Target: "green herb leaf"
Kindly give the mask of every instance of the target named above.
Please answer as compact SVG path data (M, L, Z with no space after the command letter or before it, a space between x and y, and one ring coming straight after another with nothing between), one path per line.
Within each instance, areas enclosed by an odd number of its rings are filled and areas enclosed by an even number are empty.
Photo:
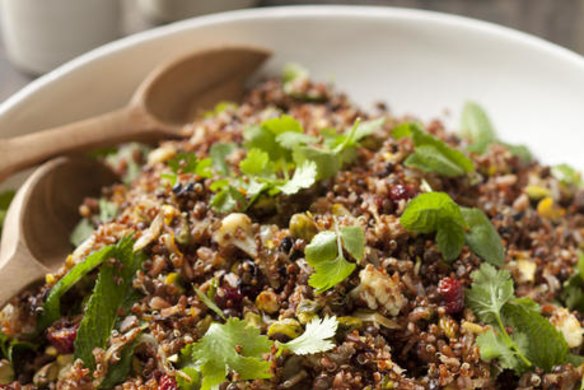
M295 169L294 174L291 179L287 181L282 185L277 188L282 192L287 195L291 195L297 193L302 189L306 189L311 187L315 183L317 175L317 166L314 162L310 161L306 161L301 164Z
M335 335L338 325L338 320L334 317L326 317L323 319L316 318L307 324L304 333L298 337L284 344L280 344L280 348L283 349L289 350L295 354L302 355L320 353L328 351L335 347L335 343L331 340Z
M126 237L117 244L110 255L117 259L117 263L106 262L102 264L99 275L89 300L75 340L75 358L80 358L89 369L95 369L95 361L92 351L97 347L104 348L109 338L118 314L118 309L122 306L131 290L133 277L141 266L143 257L132 252L134 241L130 238Z
M468 150L477 153L482 154L487 150L488 146L495 142L496 138L496 134L491 122L483 108L474 102L469 101L465 105L463 109L461 121L461 135L469 141L469 145Z
M111 389L126 380L130 371L135 349L137 345L137 340L135 340L123 348L120 355L120 359L113 365L108 366L107 372L105 377L98 387L101 389Z
M295 149L293 154L294 160L298 166L308 161L311 161L315 163L317 168L317 180L324 180L335 176L337 172L341 169L343 163L335 153L331 151L318 149L310 146L300 147Z
M237 148L237 145L234 143L215 143L210 147L209 154L212 162L212 166L220 175L227 176L230 172L229 166L227 162L227 157L231 155Z
M75 227L70 235L69 240L74 247L78 247L80 245L85 241L92 235L95 230L93 225L89 219L83 217Z
M580 252L577 265L576 266L574 272L564 284L562 292L560 296L563 301L570 310L584 311L584 254Z
M486 323L497 323L503 306L514 297L514 288L510 273L506 270L496 270L491 264L483 263L479 269L471 274L473 281L471 289L466 291L466 301L468 305L481 320Z
M400 219L400 223L406 230L418 233L429 233L436 232L438 248L441 252L446 261L450 261L458 257L464 243L464 221L459 206L446 193L440 192L431 192L418 195L408 204Z
M38 326L39 330L44 330L55 321L61 317L60 304L60 298L78 282L90 272L107 260L115 255L116 251L116 246L110 245L90 254L85 260L77 264L63 277L52 287L43 306L43 310ZM119 245L127 245L126 241L121 241Z
M242 380L271 378L270 363L263 360L262 355L269 352L272 344L266 336L262 336L257 328L251 326L244 321L236 318L229 318L225 324L213 323L204 336L190 347L191 357L194 366L198 368L202 376L201 390L209 390L218 386L225 381L229 371L236 371Z
M230 212L234 210L242 210L246 208L248 203L244 195L236 188L228 184L228 181L226 185L220 186L215 186L215 189L219 191L211 198L210 203L213 208L219 212L225 213Z
M284 133L289 132L303 133L303 128L301 124L296 119L289 115L283 115L276 118L269 119L262 122L262 126L272 132L276 136Z
M515 352L500 333L496 333L491 328L477 337L476 342L479 347L481 358L483 361L490 362L493 360L498 360L500 366L504 369L514 369L523 365L517 356Z
M417 168L425 172L434 172L449 177L454 177L469 173L474 171L474 166L472 161L461 152L449 146L440 140L423 131L419 125L414 123L407 123L398 126L392 130L392 135L397 139L411 136L414 142L415 148L414 153L405 160L405 165Z
M476 208L461 208L461 210L465 223L470 229L465 234L465 240L474 253L475 253L484 260L494 265L499 266L503 265L504 261L504 250L501 238L489 219L484 212Z
M517 156L520 160L522 163L526 164L530 163L533 159L533 156L529 148L523 145L515 145L507 143L499 142L500 144L504 146L510 151L512 155Z
M231 109L236 109L238 105L233 102L227 101L219 101L221 102L217 103L213 109L208 111L203 114L203 117L206 119L215 117L224 112Z
M282 82L284 86L299 79L306 79L309 77L309 73L307 69L298 64L292 63L287 64L283 67L282 76Z
M273 173L273 167L270 166L270 159L268 153L267 153L260 149L251 149L247 154L246 158L240 162L239 168L244 174L252 176L265 176Z
M558 180L562 183L569 186L575 186L579 187L582 183L581 173L579 172L568 164L560 164L552 167L551 170L552 176Z
M356 264L346 260L343 254L343 248L357 260L361 260L364 255L365 240L363 230L359 227L344 227L339 232L327 231L318 233L307 246L305 250L305 256L308 263L316 271L309 277L309 285L317 289L318 293L328 290L349 277L356 268Z
M205 294L195 287L194 290L199 298L208 308L214 312L221 318L226 321L226 318L221 309Z
M99 218L101 222L105 223L109 222L114 219L117 215L118 211L118 207L115 203L108 201L104 198L99 198L99 204L100 214Z
M212 174L211 169L212 163L211 159L198 160L194 153L186 152L181 152L168 161L168 165L174 174L187 173L195 174L201 177L206 178L211 177Z
M504 323L525 335L527 341L524 345L525 353L526 357L536 366L548 372L550 372L554 366L564 363L567 357L568 351L568 346L562 334L554 328L552 324L538 312L533 310L534 302L528 299L516 300L506 304L503 308Z
M276 138L277 142L283 147L287 149L292 150L298 147L313 144L318 142L318 138L307 134L296 132L291 131L287 131L278 135Z

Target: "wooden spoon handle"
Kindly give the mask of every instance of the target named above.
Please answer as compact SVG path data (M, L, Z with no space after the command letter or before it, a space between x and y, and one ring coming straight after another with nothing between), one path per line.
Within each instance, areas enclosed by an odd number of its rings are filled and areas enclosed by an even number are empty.
M18 171L32 166L56 156L98 147L113 145L122 142L133 140L137 141L159 137L164 134L142 111L129 107L63 126L15 137L10 139L0 140L0 180Z
M14 253L9 254L3 253L0 262L0 307L3 307L8 301L33 283L41 280L49 271L46 267L34 260L32 255L20 245Z

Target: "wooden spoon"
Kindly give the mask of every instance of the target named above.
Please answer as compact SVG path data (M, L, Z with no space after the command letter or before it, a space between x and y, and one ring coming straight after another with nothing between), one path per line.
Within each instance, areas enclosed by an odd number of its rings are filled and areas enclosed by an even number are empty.
M27 286L41 279L48 273L58 269L71 251L72 247L68 237L79 219L78 207L86 196L98 196L103 186L113 183L116 179L115 174L99 162L87 159L59 157L46 163L34 172L19 190L7 212L0 247L0 307L4 306L10 299Z
M67 125L8 139L0 140L0 180L22 169L60 155L96 147L112 145L128 141L144 141L177 136L182 126L190 121L198 110L210 108L220 100L228 100L237 101L243 94L245 82L251 74L257 70L270 55L267 50L245 46L227 46L225 47L200 51L164 64L156 69L143 81L134 94L128 106L119 110Z

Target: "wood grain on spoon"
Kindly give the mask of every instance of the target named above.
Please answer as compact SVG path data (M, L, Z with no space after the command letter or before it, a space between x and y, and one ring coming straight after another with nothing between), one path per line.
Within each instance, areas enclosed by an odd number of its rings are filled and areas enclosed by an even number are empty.
M98 196L102 187L111 184L116 180L116 176L102 164L94 160L62 157L48 162L35 171L20 188L9 209L5 220L0 249L0 308L16 294L34 282L44 278L45 274L57 270L71 251L69 237L73 228L79 220L78 207L86 196Z
M202 109L208 109L221 100L238 101L244 92L245 82L265 61L271 55L267 50L245 46L228 46L219 48L203 50L169 62L154 70L142 83L138 88L127 107L92 118L74 123L13 138L0 140L0 180L18 171L57 156L91 148L113 145L128 141L142 141L177 136L182 126L192 120L192 114Z

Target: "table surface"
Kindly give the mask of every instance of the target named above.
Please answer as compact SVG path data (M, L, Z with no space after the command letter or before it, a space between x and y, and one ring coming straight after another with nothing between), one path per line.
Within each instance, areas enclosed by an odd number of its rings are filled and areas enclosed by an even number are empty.
M580 53L584 54L584 0L340 0L315 0L311 1L293 0L262 0L260 6L298 5L303 4L342 4L381 5L424 9L463 15L496 23L518 29L544 38ZM0 103L32 80L32 76L21 73L13 68L6 56L5 49L0 39ZM136 10L135 0L122 0L123 4L123 13L124 33L130 34L155 26L143 17Z

